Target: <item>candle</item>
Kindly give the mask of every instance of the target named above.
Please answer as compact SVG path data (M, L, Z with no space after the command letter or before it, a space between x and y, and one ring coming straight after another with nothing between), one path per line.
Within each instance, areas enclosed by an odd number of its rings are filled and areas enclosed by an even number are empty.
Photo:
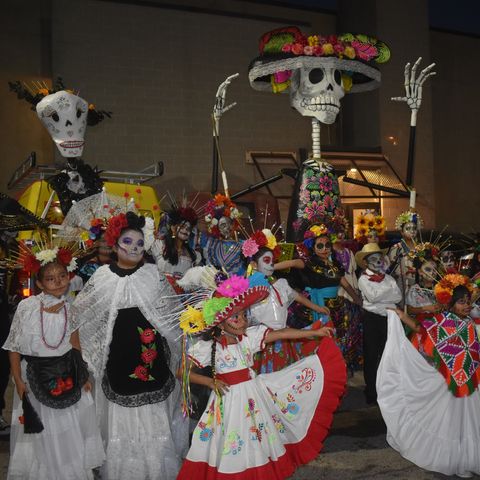
M410 192L410 200L409 205L411 209L414 209L415 207L416 195L416 191L415 189L411 189Z

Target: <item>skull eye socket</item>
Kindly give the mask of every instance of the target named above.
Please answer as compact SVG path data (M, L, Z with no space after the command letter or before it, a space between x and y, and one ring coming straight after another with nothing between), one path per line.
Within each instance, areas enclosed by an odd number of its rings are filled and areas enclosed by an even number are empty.
M339 85L341 85L342 78L341 73L339 70L335 70L334 74L334 78L335 82Z
M83 113L81 109L77 109L76 113L76 117L79 118L81 117L82 113Z
M312 69L309 73L309 79L312 84L316 84L321 82L324 78L324 73L323 69L319 68L314 68L316 69Z
M55 122L58 122L59 121L59 117L57 113L57 112L54 111L50 116Z

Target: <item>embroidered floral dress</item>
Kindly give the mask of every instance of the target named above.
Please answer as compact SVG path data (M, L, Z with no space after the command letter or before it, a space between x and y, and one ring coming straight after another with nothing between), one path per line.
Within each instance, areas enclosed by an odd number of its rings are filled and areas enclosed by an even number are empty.
M130 270L122 269L113 264L100 267L77 297L72 308L76 311L80 328L80 337L85 358L95 377L97 414L106 448L106 461L102 469L102 479L117 480L147 479L152 480L175 480L183 456L188 446L188 422L183 419L180 406L180 386L174 375L178 367L180 355L179 330L169 319L177 306L172 300L173 290L154 264L140 265Z
M38 386L34 389L30 383L26 360L21 360L22 380L27 384L28 398L44 425L44 430L37 434L24 434L24 426L20 424L19 417L23 415L22 404L15 389L14 395L10 444L10 460L7 478L11 480L84 480L93 478L92 469L101 465L105 457L101 438L97 425L94 402L91 394L81 389L77 401L67 408L54 408L41 402L37 396L44 402L45 398L38 395ZM59 313L40 312L42 303L47 309L66 299L42 294L30 297L20 302L15 314L9 336L3 348L29 357L50 358L63 356L71 351L70 336L73 330L69 303L65 303L65 310L61 309Z
M178 480L216 478L255 479L282 479L291 475L297 466L311 461L318 455L345 387L346 377L345 367L340 351L329 337L322 340L318 355L313 355L293 364L278 372L256 376L252 369L254 353L265 347L264 339L269 330L265 325L248 327L246 334L237 343L223 347L217 343L215 361L217 376L230 385L229 391L221 397L212 392L206 410L193 434L192 444L178 477ZM200 368L211 363L212 341L201 340L189 348L189 356Z
M421 344L424 354L429 355L430 363L426 360L404 334L401 322L395 312L389 311L388 316L388 338L377 374L378 402L387 427L387 442L407 459L423 468L449 475L480 474L480 394L477 386L480 376L480 347L473 323L469 317L461 319L452 313L439 314L422 320Z

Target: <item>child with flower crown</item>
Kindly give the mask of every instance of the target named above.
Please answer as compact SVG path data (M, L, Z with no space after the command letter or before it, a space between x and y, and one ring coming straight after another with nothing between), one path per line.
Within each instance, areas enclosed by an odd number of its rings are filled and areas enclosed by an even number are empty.
M129 212L110 217L104 237L118 258L110 264L99 267L76 298L72 307L78 324L84 355L94 375L97 413L106 449L106 459L101 472L103 480L130 480L134 479L175 480L188 444L188 422L184 421L180 405L180 387L173 374L178 368L181 351L178 340L180 333L177 325L169 320L177 307L172 298L174 293L171 286L155 265L144 263L144 253L153 243L153 220Z
M43 293L23 299L17 308L9 335L3 347L9 354L15 389L12 418L11 449L10 461L7 479L63 480L67 478L82 480L93 477L92 470L102 464L105 457L100 433L98 429L87 369L80 352L78 333L74 326L70 305L65 297L69 284L69 273L76 268L75 259L69 249L56 247L37 249L22 246L20 259L25 270L36 275L36 284Z
M179 480L216 478L283 479L291 475L297 467L314 459L320 451L346 384L345 364L340 352L331 338L331 328L325 327L315 330L299 330L287 328L273 331L265 325L248 326L244 310L267 298L270 292L268 287L260 285L253 286L243 277L234 276L219 284L210 298L201 302L196 308L189 306L180 317L180 325L187 334L208 333L207 339L185 340L186 359L179 374L187 385L189 381L207 386L212 389L207 408L193 434L192 444L178 477ZM267 343L288 339L296 340L323 337L316 355L309 356L277 372L257 376L253 369L253 354L264 349ZM212 366L213 378L203 376L192 370L192 364L197 367ZM184 388L186 397L189 388Z
M286 328L289 306L295 301L312 310L327 317L330 309L311 303L307 298L291 288L285 278L274 280L271 276L274 272L274 264L280 253L280 248L273 233L268 229L253 233L242 245L242 253L250 262L253 273L249 278L250 284L268 286L270 293L266 299L251 306L249 312L251 321L255 324L263 324L274 330ZM287 340L278 340L267 345L262 351L255 354L255 362L254 367L257 373L268 373L279 370L312 353L319 345L318 341L305 341L295 342ZM316 326L321 327L323 322L317 322Z

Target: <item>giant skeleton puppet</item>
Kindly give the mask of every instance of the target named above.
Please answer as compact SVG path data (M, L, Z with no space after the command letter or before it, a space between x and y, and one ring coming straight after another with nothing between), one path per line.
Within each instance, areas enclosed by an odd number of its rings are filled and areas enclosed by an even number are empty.
M261 37L259 46L260 56L253 60L249 68L249 78L251 86L258 91L290 92L290 103L301 115L312 117L312 129L313 151L311 156L303 165L297 180L295 193L292 199L288 224L293 226L293 232L288 232L289 239L297 242L303 240L303 231L312 223L324 223L328 225L337 215L342 215L338 182L333 166L321 159L320 123L328 125L334 123L340 109L340 101L346 93L353 93L371 90L379 87L381 75L377 68L377 64L385 63L390 57L390 50L384 43L366 35L354 35L349 33L338 36L333 35L326 37L318 35L307 36L296 27L285 27L268 32Z
M14 83L9 82L10 89L16 93L18 98L28 101L36 111L39 118L51 136L59 151L66 161L65 168L58 174L52 177L48 181L57 194L63 214L66 215L71 206L73 201L77 201L101 191L102 187L102 182L97 173L80 159L83 152L86 127L96 125L107 116L111 117L111 112L97 110L94 105L90 104L70 90L66 90L62 80L58 78L51 89L43 82L34 82L30 85L18 81Z

